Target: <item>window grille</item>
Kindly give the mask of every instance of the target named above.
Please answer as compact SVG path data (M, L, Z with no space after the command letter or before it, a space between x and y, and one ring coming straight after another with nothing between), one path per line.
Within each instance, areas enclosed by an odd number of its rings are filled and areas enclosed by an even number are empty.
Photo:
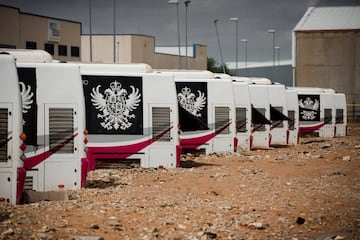
M74 153L74 139L73 135L74 131L74 110L71 108L49 108L49 136L50 150L57 153Z
M165 141L167 142L171 140L171 137L169 129L170 127L170 108L168 107L153 107L152 110L152 125L153 123L152 130L152 135L154 139L155 137L157 141ZM166 133L163 132L167 131L166 132Z
M1 108L0 111L0 162L7 162L8 159L7 158L8 155L7 150L8 149L7 144L8 123L8 109L4 108Z
M230 109L227 107L215 107L215 130L218 131L225 127L225 125L227 125L225 129L218 133L221 134L228 134L230 133L230 129L228 124L230 120L230 115L229 117Z

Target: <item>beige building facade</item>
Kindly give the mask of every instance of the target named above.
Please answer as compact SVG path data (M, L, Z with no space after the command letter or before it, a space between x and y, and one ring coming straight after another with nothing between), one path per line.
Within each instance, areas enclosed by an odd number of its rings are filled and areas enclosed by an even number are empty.
M304 86L328 88L332 88L339 92L346 93L348 103L360 103L360 31L330 31L326 32L296 32L296 65L295 72L296 86Z
M81 43L81 23L72 21L24 13L17 8L0 5L0 48L33 49L40 49L49 52L55 60L66 61L80 61Z
M113 35L90 35L83 35L81 38L81 61L84 62L111 63L144 63L148 64L155 69L175 69L179 68L179 55L171 54L160 53L155 51L155 38L151 36L141 35L115 35L115 40ZM193 47L193 53L191 57L181 56L181 69L186 69L186 60L187 62L188 69L205 70L207 69L207 46L198 44ZM91 43L92 47L90 50L90 41Z

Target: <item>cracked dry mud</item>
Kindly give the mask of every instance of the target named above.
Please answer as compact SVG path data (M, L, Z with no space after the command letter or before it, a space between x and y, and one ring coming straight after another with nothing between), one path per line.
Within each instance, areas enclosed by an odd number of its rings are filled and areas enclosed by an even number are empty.
M88 187L77 191L68 191L69 201L45 201L15 206L0 203L0 239L83 239L87 240L104 239L182 239L186 240L219 239L300 239L360 239L360 124L351 124L347 137L331 138L301 138L301 144L296 146L276 147L235 154L226 154L194 157L188 156L184 157L181 168L173 169L142 169L138 168L95 171L88 175Z

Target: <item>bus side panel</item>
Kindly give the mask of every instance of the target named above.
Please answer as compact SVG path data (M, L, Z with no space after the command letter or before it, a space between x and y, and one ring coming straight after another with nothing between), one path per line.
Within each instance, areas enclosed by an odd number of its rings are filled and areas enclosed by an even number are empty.
M321 114L324 124L324 126L320 129L319 136L322 137L334 137L335 135L335 111L334 98L334 94L330 93L323 93L322 92L320 102L321 100Z
M209 101L208 105L211 111L208 115L209 122L210 122L215 134L215 137L211 141L212 148L212 152L234 152L238 147L233 145L239 143L236 139L236 116L235 101L232 81L227 79L218 80L210 79L208 81L208 95Z
M14 204L19 203L21 197L25 175L22 158L23 150L25 146L23 142L19 137L23 131L22 124L22 104L17 72L14 58L12 56L4 54L0 54L0 118L0 196L0 200Z
M257 109L262 115L265 119L270 120L270 105L266 86L254 85L249 85L251 100L252 105L254 109L253 110ZM252 123L252 148L269 148L271 139L270 129L270 125L265 123L257 124ZM252 121L256 121L253 118Z
M289 123L288 121L289 131L289 137L288 144L292 144L293 145L298 144L299 134L299 117L297 94L294 90L286 90L287 105L288 111Z
M234 90L234 94L236 110L236 136L238 140L238 150L250 150L251 120L251 110L250 95L249 88L247 83L238 83L234 82L233 84Z
M287 108L285 91L285 87L282 85L267 85L268 87L269 98L271 106L275 109L279 110L279 112L283 114L286 118L288 113ZM288 144L288 121L282 120L274 120L272 115L272 113L270 117L272 121L271 130L271 134L272 138L271 140L271 144L275 144L286 145Z

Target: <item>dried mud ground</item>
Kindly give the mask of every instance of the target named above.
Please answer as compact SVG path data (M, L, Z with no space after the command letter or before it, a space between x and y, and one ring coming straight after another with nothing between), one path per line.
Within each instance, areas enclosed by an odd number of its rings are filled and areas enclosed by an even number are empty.
M181 168L173 169L142 169L138 168L95 171L88 175L88 188L69 192L69 201L45 201L15 206L0 203L0 239L83 239L88 240L107 239L175 239L179 240L226 239L238 240L243 239L360 239L360 124L350 124L347 137L331 138L301 138L301 144L296 146L276 147L235 154L216 155L195 157L187 156L183 159Z

